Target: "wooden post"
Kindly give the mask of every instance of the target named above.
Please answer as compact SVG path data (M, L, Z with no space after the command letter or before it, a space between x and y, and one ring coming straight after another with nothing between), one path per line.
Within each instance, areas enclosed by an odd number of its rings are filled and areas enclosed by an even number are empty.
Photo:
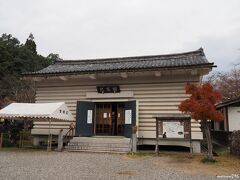
M49 150L50 138L50 134L48 134L47 149L48 152Z
M50 141L50 121L49 123L49 131L48 136L47 147L47 151L49 151Z
M157 117L156 119L156 144L155 151L157 154L158 156L159 152L159 143L158 145L159 137L159 131L158 133L159 129L159 123Z
M0 136L0 150L2 148L3 140L3 133L1 133Z
M51 151L52 147L52 139L51 126L51 118L50 121L50 140L49 144L50 142L49 147L49 151Z
M51 152L52 149L52 134L50 134L50 145L49 148Z
M58 135L58 151L62 151L63 149L63 129L61 129Z
M51 151L51 150L52 146L51 148L52 144L52 140L51 127L51 119L49 119L49 129L48 140L48 144L47 151Z
M159 147L158 140L160 139L156 138L156 144L155 151L157 154L158 156L159 152Z
M136 153L137 151L137 126L133 126L135 127L132 127L132 145L131 143L132 148L131 146L132 153Z
M132 133L132 152L135 153L137 152L137 136L135 132L133 135Z
M22 133L20 132L19 136L20 134L19 144L19 148L21 148L22 142Z
M190 151L191 155L193 152L192 139L192 135L191 131L192 133L191 129L192 125L191 127L191 120L190 118L190 122L189 125L190 123L189 127L189 131L190 145ZM187 121L186 120L186 122L187 122Z

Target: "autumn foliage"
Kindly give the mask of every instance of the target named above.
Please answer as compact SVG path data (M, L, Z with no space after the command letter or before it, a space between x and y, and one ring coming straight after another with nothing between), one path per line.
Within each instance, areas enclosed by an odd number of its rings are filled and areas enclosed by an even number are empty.
M210 130L208 120L220 121L224 119L224 117L222 113L216 110L216 106L215 108L216 103L220 101L222 97L220 93L213 88L210 83L207 83L199 85L193 84L187 84L185 90L186 88L186 94L190 95L188 99L184 100L179 106L179 110L183 112L183 113L190 114L193 119L197 120L201 120L201 128L205 135L207 144L207 159L212 162L213 161L213 148Z
M187 94L191 95L190 96L190 97L182 102L179 106L179 110L187 114L190 114L193 119L200 120L209 120L220 121L224 119L223 114L215 109L215 104L220 101L222 97L220 93L218 91L214 90L210 83L206 83L206 84L200 85L191 84L187 84L185 88Z

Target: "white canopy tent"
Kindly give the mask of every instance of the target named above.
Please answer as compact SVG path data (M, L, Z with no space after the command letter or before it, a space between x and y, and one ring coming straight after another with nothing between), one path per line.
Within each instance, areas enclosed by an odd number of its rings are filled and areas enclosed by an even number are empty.
M68 122L75 121L74 118L68 108L64 102L59 102L55 103L12 103L4 108L0 110L0 119L22 120L40 121L44 120L49 122L49 131L48 146L48 150L52 149L51 148L52 135L51 134L51 122L54 121L66 121Z
M7 119L22 120L26 119L33 120L47 120L52 119L50 120L69 121L74 121L74 118L68 108L64 102L58 102L56 103L12 103L4 108L0 110L0 118Z

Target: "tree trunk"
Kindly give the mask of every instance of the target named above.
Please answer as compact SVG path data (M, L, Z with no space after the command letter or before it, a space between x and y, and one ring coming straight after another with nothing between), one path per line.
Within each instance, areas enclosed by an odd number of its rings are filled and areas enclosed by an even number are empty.
M211 135L210 128L208 123L207 120L203 120L202 123L204 132L206 137L208 149L208 153L207 156L208 160L213 160L213 149Z

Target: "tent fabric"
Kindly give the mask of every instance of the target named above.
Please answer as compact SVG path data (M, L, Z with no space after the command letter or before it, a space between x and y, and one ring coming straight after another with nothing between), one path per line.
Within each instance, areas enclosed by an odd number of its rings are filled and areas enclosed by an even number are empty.
M58 102L54 103L12 103L4 108L0 110L0 118L6 119L23 120L45 120L49 121L51 118L51 120L70 121L74 121L74 118L68 108L64 102Z

